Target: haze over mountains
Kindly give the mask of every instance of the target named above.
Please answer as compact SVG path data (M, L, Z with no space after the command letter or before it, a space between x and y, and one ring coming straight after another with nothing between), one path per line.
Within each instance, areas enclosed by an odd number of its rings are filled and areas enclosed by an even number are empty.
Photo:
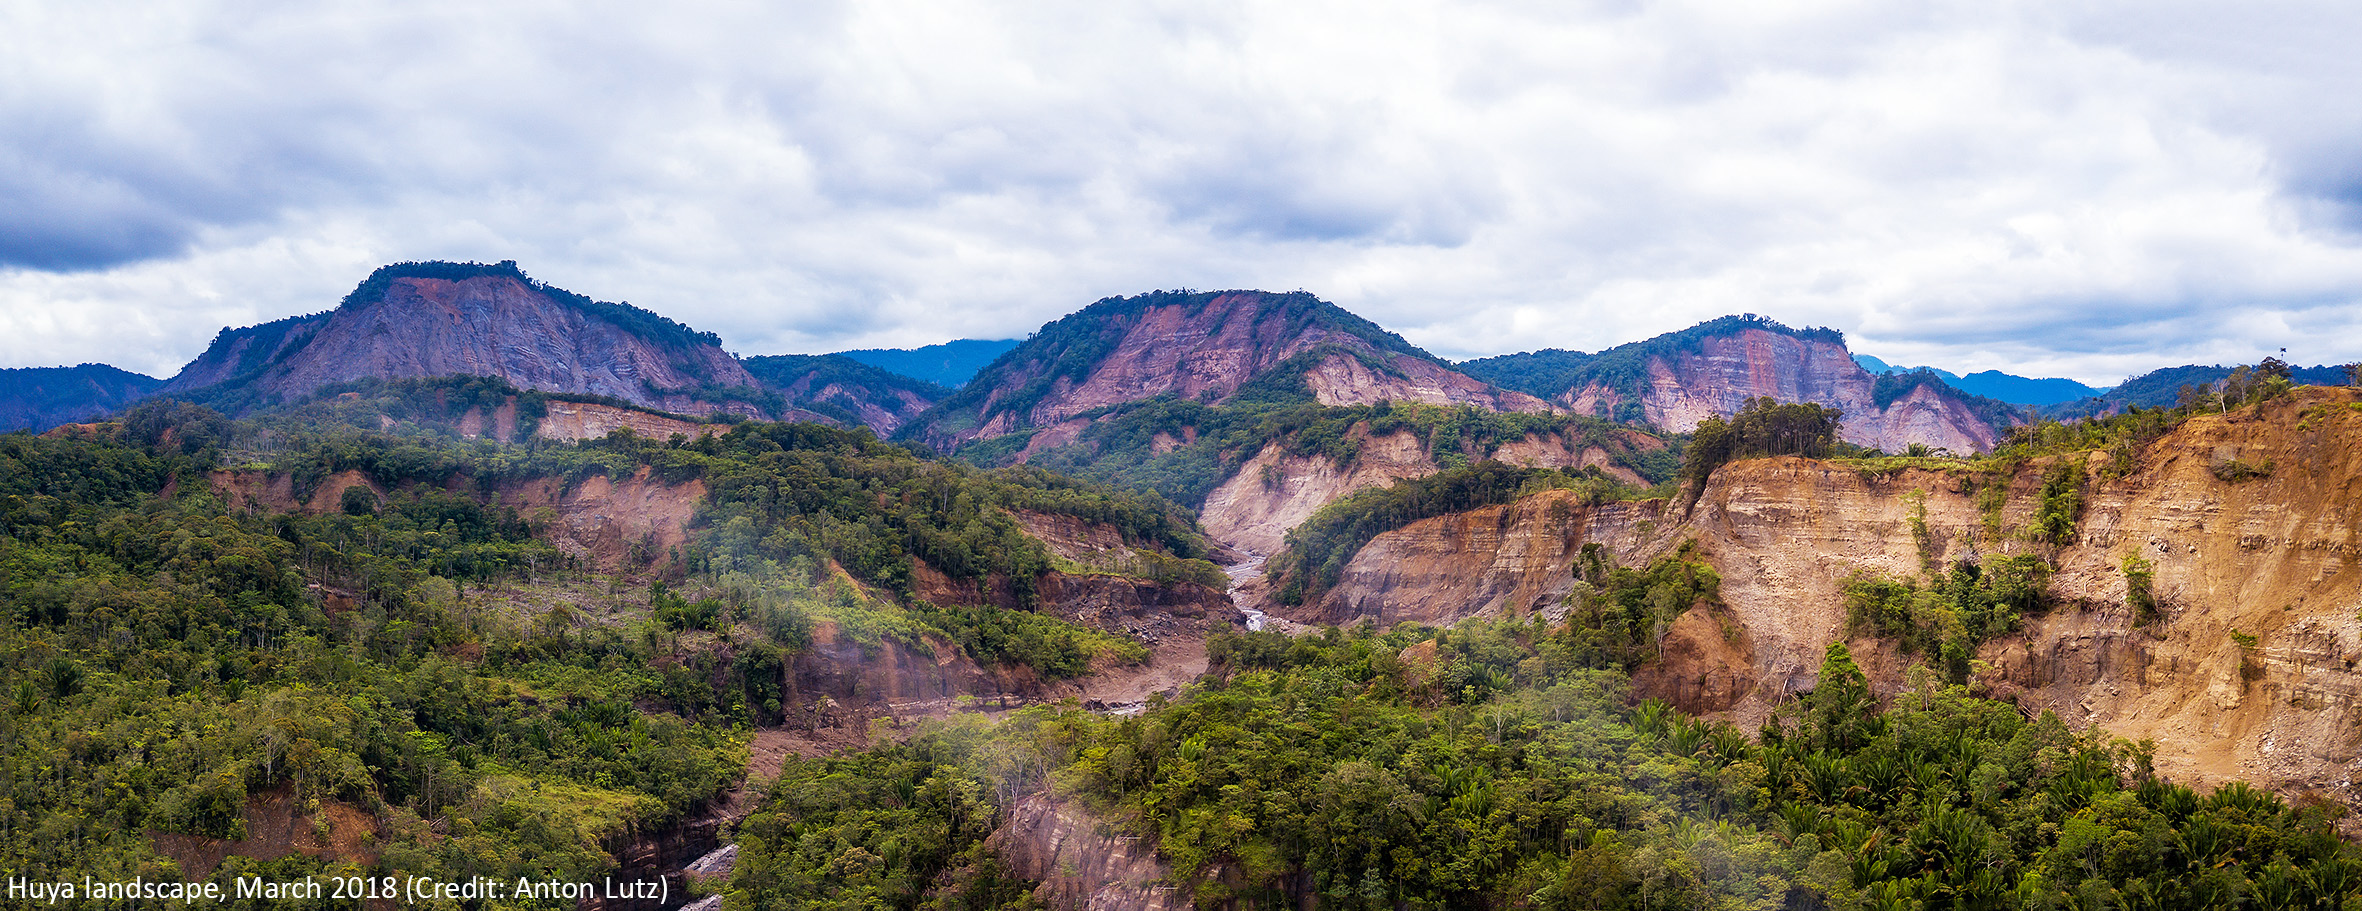
M151 394L191 399L235 411L301 398L320 388L363 379L472 375L500 377L522 388L594 397L685 415L825 421L954 448L1016 432L1051 434L1031 449L1073 439L1080 416L1118 403L1169 396L1212 404L1297 390L1328 406L1392 401L1466 405L1503 413L1563 410L1684 432L1709 415L1729 416L1752 397L1815 402L1845 410L1845 440L1891 450L1914 444L1965 451L1981 449L2044 406L2061 415L2168 401L2182 382L2219 382L2228 368L2179 368L2108 391L2061 379L2029 379L1987 370L1964 377L1938 370L1905 371L1845 349L1842 333L1736 316L1591 354L1550 349L1450 364L1358 316L1301 292L1164 292L1104 300L1045 326L1028 340L961 340L915 349L867 349L828 355L732 356L713 336L628 304L608 303L534 281L512 263L407 263L379 268L333 310L224 331L176 376L161 382L99 365L7 371L0 398L0 426L38 430L107 413Z

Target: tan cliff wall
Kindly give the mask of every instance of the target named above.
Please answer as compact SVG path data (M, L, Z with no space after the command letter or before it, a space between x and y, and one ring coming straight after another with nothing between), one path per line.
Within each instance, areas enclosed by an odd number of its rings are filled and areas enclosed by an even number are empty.
M1993 694L2131 739L2154 738L2161 770L2200 784L2242 778L2362 805L2349 782L2362 765L2362 673L2362 475L2362 396L2350 390L2310 388L2232 416L2201 416L2138 451L2129 474L2112 476L2099 453L2047 457L2017 469L1994 533L1962 474L1926 469L1871 476L1851 467L1789 457L1736 463L1719 470L1687 515L1661 500L1581 508L1558 493L1424 521L1381 535L1352 560L1339 585L1317 602L1279 615L1325 622L1427 620L1550 609L1572 584L1571 564L1582 543L1600 541L1625 565L1643 564L1691 538L1721 574L1730 630L1687 619L1667 648L1674 659L1640 674L1642 688L1753 724L1786 694L1810 686L1825 646L1846 632L1841 585L1858 570L1915 575L1923 559L1912 529L1913 501L1922 501L1933 556L1944 561L2042 550L2011 531L2029 524L2044 471L2063 458L2085 470L2090 482L2075 539L2053 550L2052 609L1980 648L1975 683ZM2152 561L2162 620L2142 628L2125 602L2124 557L2135 552ZM1896 690L1908 661L1889 644L1857 638L1857 654L1885 692ZM2274 468L2268 477L2235 482L2218 479L2216 469L2232 460ZM2253 650L2240 646L2231 632L2256 637Z
M546 509L556 521L545 525L545 534L554 547L587 566L605 569L622 568L634 552L663 560L687 541L687 527L708 493L700 479L674 484L661 481L646 468L620 479L596 474L570 486L553 477L505 482L486 492L465 476L456 476L437 486L527 514ZM355 486L368 488L383 501L422 484L414 482L392 490L354 469L329 476L300 499L291 474L248 470L225 470L209 473L209 482L231 508L324 514L340 511L344 489Z
M1279 443L1270 444L1209 494L1199 510L1200 523L1212 538L1225 546L1266 557L1279 549L1287 531L1302 523L1322 506L1361 490L1388 486L1398 481L1426 476L1439 469L1421 437L1408 431L1376 436L1358 427L1352 432L1359 445L1355 459L1343 466L1323 456L1289 455ZM1597 467L1635 486L1646 481L1616 463L1605 449L1565 434L1536 434L1501 445L1490 457L1506 463L1530 467ZM1644 441L1662 446L1652 439L1634 433L1635 446Z

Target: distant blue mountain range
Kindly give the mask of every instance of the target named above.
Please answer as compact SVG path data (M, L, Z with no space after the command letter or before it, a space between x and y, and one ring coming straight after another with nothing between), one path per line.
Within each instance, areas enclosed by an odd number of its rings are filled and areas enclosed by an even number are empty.
M1935 368L1920 368L1893 366L1874 356L1856 354L1853 359L1872 374L1902 373L1920 369L1930 370L1956 389L2013 404L2036 406L2050 405L2100 396L2113 387L2092 387L2078 381L2062 378L2030 378L1993 370L1981 371L1963 376Z
M958 339L949 342L912 349L864 349L835 352L844 357L894 373L956 389L966 384L984 367L1020 343L1016 339L993 340Z

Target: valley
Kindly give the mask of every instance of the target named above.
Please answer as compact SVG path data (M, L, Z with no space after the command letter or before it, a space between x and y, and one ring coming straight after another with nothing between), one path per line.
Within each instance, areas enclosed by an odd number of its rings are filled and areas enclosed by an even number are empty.
M963 907L1140 908L2293 906L2362 896L2362 851L2349 843L2361 757L2362 395L2259 365L2170 409L2137 406L2066 425L1952 389L1934 375L1871 376L1833 332L1738 316L1594 355L1545 351L1452 365L1309 293L1165 292L1102 300L1004 348L957 390L836 356L734 357L688 326L534 282L509 262L381 268L335 311L225 333L178 377L109 418L0 438L0 565L7 571L5 867L218 882L241 876L672 877L674 899L517 905L584 908Z

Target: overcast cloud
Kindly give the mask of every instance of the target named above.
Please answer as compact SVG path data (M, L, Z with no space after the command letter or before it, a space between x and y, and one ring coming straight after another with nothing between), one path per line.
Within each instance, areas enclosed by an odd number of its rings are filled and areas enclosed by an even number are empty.
M169 376L222 328L329 308L376 264L413 259L514 259L538 278L602 299L627 300L719 334L742 355L1017 336L1100 297L1177 287L1309 289L1454 359L1546 347L1595 350L1737 311L1846 330L1856 351L1964 372L1992 368L2105 383L2169 363L2250 361L2284 346L2303 364L2362 360L2362 55L2362 14L2349 4L1372 2L690 4L34 2L0 6L0 367L99 361Z

